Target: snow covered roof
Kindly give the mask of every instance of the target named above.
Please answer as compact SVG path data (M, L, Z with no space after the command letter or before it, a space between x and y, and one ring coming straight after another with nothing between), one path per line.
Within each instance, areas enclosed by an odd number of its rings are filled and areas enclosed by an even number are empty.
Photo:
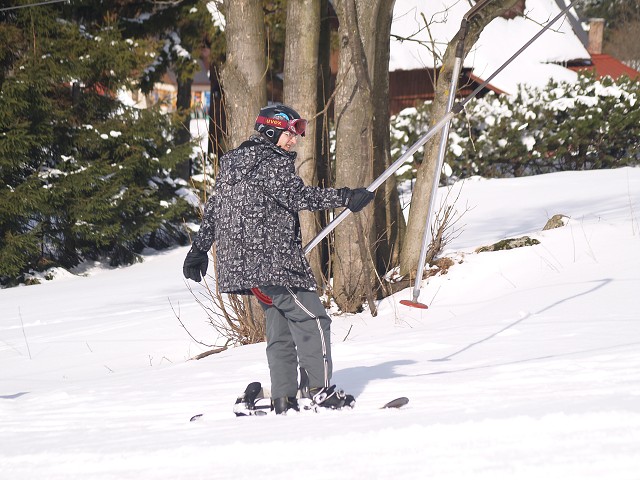
M459 30L462 17L471 7L471 2L462 0L397 0L395 4L391 44L390 71L441 67L440 61L448 43ZM573 17L559 20L504 70L490 82L492 86L507 93L515 93L518 83L543 87L551 79L562 81L575 81L578 74L557 64L577 60L589 59L590 55L580 38L572 26L578 15L572 10ZM560 5L569 5L568 0L526 0L525 16L512 19L496 18L484 29L478 41L464 60L464 68L472 68L472 75L482 79L487 78L545 25L561 11ZM402 37L410 36L410 40L398 40L394 35Z

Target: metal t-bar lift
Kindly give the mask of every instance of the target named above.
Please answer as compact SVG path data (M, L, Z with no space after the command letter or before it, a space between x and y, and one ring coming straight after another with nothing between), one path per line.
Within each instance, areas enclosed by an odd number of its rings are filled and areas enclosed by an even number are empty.
M437 168L432 189L416 276L411 300L401 300L401 304L417 308L428 308L426 304L418 302L430 234L429 230L433 208L446 148L451 119L463 110L466 104L475 97L501 72L527 48L556 22L565 15L579 0L574 0L552 19L537 33L485 80L475 88L473 92L456 104L455 97L464 54L464 43L468 30L470 20L492 0L480 0L462 18L456 50L452 78L447 104L447 113L425 133L377 178L366 189L373 192L401 167L420 148L430 139L442 130L442 136L439 144ZM347 207L336 217L303 248L306 255L341 223L351 212Z

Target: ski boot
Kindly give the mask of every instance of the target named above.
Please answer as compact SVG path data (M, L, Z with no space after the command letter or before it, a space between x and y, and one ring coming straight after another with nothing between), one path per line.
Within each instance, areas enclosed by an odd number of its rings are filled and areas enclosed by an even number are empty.
M256 415L258 416L265 415L273 409L269 398L265 398L264 392L260 382L251 382L246 388L244 393L237 398L233 410L236 416L247 416Z
M272 400L273 405L273 409L277 415L285 415L288 410L293 410L299 413L300 409L298 403L297 397L280 397Z
M319 407L326 408L334 410L346 408L352 409L355 405L355 399L351 394L346 394L343 390L338 388L334 385L327 387L319 387L308 389L312 399L312 405L317 409Z

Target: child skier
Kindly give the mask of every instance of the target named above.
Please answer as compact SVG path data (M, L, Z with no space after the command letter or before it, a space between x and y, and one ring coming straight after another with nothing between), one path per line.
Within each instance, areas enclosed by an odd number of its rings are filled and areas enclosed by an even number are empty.
M222 293L255 294L265 312L267 345L266 352L270 371L272 404L276 414L282 414L291 409L298 410L298 367L308 376L309 394L316 406L332 408L353 407L354 397L331 385L332 367L330 335L330 320L317 294L317 283L303 251L298 212L302 210L317 210L346 207L355 212L362 210L375 196L365 188L326 188L307 186L295 172L296 153L292 149L297 143L298 135L304 136L307 122L293 109L282 104L261 108L255 124L256 134L220 158L220 169L216 180L214 193L206 204L202 223L184 263L183 271L186 278L199 282L206 272L208 264L208 252L215 242L218 288Z

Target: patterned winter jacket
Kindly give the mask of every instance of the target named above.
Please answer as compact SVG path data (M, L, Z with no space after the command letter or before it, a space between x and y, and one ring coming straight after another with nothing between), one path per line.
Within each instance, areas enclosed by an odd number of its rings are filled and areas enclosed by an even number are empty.
M239 147L228 152L220 158L220 169L215 184L215 190L205 207L203 222L193 241L194 245L202 251L208 251L215 241L216 247L218 286L221 292L247 294L252 287L272 285L296 287L312 290L318 286L303 251L298 210L320 210L343 206L342 193L339 189L305 186L302 180L295 172L296 153L283 150L259 135L253 135Z

